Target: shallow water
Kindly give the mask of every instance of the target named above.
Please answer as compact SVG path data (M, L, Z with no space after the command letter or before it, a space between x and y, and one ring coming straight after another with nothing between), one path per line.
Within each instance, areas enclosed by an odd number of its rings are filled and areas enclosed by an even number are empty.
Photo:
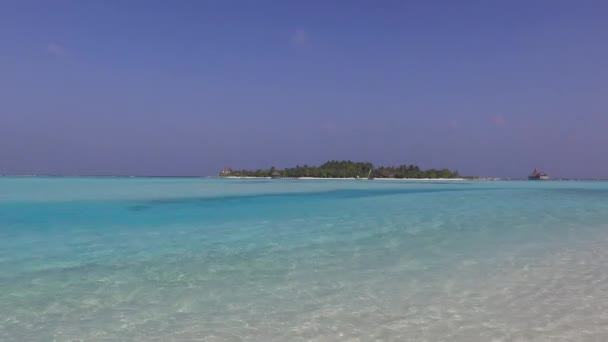
M433 182L241 180L157 178L4 178L0 178L0 341L8 341L354 341L608 341L608 182Z

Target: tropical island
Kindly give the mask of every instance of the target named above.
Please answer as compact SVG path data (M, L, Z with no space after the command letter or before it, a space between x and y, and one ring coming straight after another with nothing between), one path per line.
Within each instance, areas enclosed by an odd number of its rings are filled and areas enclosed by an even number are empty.
M374 167L373 163L367 162L339 161L331 160L319 166L299 165L291 168L279 169L272 167L268 169L246 170L235 170L228 168L224 169L219 175L223 177L261 177L284 178L367 178L422 179L449 179L462 178L457 171L453 171L448 169L431 169L423 170L416 165L384 166Z

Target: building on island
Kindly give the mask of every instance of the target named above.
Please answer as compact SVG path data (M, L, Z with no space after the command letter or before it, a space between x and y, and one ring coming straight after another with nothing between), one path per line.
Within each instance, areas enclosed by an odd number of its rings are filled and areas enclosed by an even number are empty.
M548 180L549 178L549 176L544 172L540 170L534 169L534 170L528 177L529 180Z
M233 170L230 168L224 168L220 173L219 175L222 176L229 176L232 174Z
M271 173L271 177L272 179L276 179L281 178L281 174L277 171L275 171Z

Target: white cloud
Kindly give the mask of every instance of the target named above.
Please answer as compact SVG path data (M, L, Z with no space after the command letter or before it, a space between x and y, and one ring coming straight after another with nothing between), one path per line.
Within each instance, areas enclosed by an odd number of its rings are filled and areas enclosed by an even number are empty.
M291 38L291 42L292 46L298 48L307 46L309 43L309 37L308 32L302 29L297 29L292 33Z
M47 52L51 55L60 57L63 56L67 55L67 52L65 48L58 44L53 42L50 42L47 46Z
M506 120L504 118L501 114L497 114L493 116L492 116L491 120L494 125L497 126L503 126L506 124Z

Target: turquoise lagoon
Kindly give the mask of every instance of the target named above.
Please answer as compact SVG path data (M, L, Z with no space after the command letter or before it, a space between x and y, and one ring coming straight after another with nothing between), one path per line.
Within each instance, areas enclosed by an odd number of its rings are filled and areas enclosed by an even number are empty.
M0 341L604 341L608 340L608 182L517 182L423 181L255 180L179 178L18 178L0 177Z

